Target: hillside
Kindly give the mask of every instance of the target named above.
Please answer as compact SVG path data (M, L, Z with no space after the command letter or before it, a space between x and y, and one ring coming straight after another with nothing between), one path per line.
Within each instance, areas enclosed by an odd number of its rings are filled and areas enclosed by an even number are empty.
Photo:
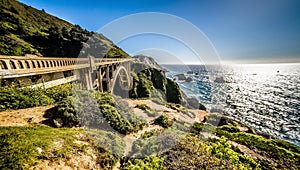
M160 70L163 70L163 68L151 57L143 55L136 55L132 57L138 60L138 61L144 64L149 66L150 67Z
M61 19L46 13L44 10L38 10L14 0L1 0L0 7L0 55L12 55L21 56L27 54L35 54L41 56L50 56L73 57L91 55L97 57L129 57L129 55L115 45L103 35L92 32L82 28L78 25L74 25ZM81 51L84 46L85 48Z

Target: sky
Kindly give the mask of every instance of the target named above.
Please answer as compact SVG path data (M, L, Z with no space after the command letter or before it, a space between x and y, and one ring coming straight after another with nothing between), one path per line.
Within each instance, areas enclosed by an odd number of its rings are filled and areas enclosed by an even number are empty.
M178 17L186 22L187 27L193 26L201 31L204 37L208 39L212 49L216 52L219 62L226 63L300 63L300 0L188 0L129 0L125 1L107 0L88 0L84 1L80 0L45 0L41 1L31 0L21 0L19 1L38 9L42 9L51 14L87 29L93 31L103 30L104 26L122 17L138 13L149 12L156 12L168 14ZM131 55L140 54L152 55L160 63L182 63L195 64L206 59L197 53L184 41L179 40L173 37L157 34L143 34L129 37L115 43ZM120 32L125 29L131 29L139 25L149 25L149 21L154 27L160 27L165 24L164 21L156 22L154 17L154 20L147 20L130 26L120 25ZM175 26L166 29L179 32L181 30ZM206 47L206 42L199 40L199 47ZM110 38L109 33L104 31L104 35ZM182 31L188 34L190 30Z

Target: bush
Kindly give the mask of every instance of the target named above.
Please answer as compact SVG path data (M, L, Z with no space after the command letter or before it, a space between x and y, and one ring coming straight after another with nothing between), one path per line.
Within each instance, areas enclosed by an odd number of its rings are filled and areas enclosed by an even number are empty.
M1 88L0 91L0 103L1 103L0 107L0 111L6 110L9 109L20 109L45 105L53 104L55 102L53 98L48 97L42 89L38 89L22 88L24 89L19 88L15 89L11 88Z
M130 159L125 161L122 166L121 169L128 170L141 170L139 169L148 170L165 170L168 168L164 166L164 157L159 157L154 155L141 159Z
M139 104L134 107L137 108L138 108L145 111L150 110L150 107L148 105L144 104Z
M139 104L134 107L137 108L138 108L145 111L149 117L150 116L153 117L157 115L157 112L156 111L151 109L148 105L144 104Z
M227 160L220 158L218 158L209 152L205 150L205 147L204 147L202 142L196 137L191 136L187 136L186 138L181 141L174 147L162 155L165 156L165 166L172 170L185 169L222 169L226 170L230 169L234 169L234 166Z
M222 137L222 139L220 140L215 140L215 142L207 142L205 146L206 150L214 155L218 158L223 159L225 159L229 161L234 165L238 167L238 169L254 169L258 168L258 164L250 157L242 154L235 151L232 145L227 142L226 138Z
M128 120L121 116L115 108L110 105L106 104L104 104L100 106L101 113L102 113L105 119L111 127L118 131L119 132L123 134L128 134L134 131L133 127L132 126Z
M72 84L68 83L66 84L59 85L48 89L46 89L46 95L53 99L57 102L60 101L68 96L72 95L71 94L72 86Z
M131 124L133 128L133 131L136 132L142 129L143 129L144 126L148 124L144 119L142 119L135 114L133 109L132 108L128 103L127 101L118 97L114 96L115 98L113 99L117 102L115 102L115 107L120 115L128 120Z
M218 127L218 129L225 130L225 131L233 133L240 132L239 128L235 127L237 126L228 125L224 125L220 127Z
M171 127L174 122L174 120L175 119L169 120L167 116L163 115L160 115L159 117L154 120L154 124L159 125L165 128Z

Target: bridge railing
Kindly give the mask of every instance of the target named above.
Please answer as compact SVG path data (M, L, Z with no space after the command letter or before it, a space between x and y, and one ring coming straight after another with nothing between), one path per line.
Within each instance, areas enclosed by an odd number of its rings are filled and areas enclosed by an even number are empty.
M26 56L6 56L0 55L0 74L1 78L12 78L28 76L40 74L45 74L65 71L82 69L85 68L89 68L93 69L93 70L102 65L104 66L108 65L122 63L132 59L110 58L96 58L92 57L86 58L70 58L48 57Z
M30 70L35 69L33 70L40 69L55 68L73 66L78 66L83 65L88 66L86 65L90 63L89 58L68 58L46 57L35 57L13 56L4 56L0 55L0 70ZM94 64L99 65L112 62L123 62L129 59L111 58L93 58Z
M0 70L28 70L37 69L54 68L72 66L79 64L77 63L82 61L86 64L89 60L85 58L62 58L42 57L34 57L14 56L1 56L0 54Z

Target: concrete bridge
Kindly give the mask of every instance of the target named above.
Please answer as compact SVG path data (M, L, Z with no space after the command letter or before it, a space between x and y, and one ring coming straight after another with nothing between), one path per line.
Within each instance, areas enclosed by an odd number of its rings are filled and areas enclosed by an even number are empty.
M0 56L0 79L12 82L17 82L22 86L48 88L70 82L79 82L84 89L90 90L96 87L100 91L106 91L113 92L116 85L126 89L130 88L132 84L132 79L130 75L131 63L132 59L110 58L96 58L92 57L86 58L69 58L47 57L38 57L33 55L21 56Z

